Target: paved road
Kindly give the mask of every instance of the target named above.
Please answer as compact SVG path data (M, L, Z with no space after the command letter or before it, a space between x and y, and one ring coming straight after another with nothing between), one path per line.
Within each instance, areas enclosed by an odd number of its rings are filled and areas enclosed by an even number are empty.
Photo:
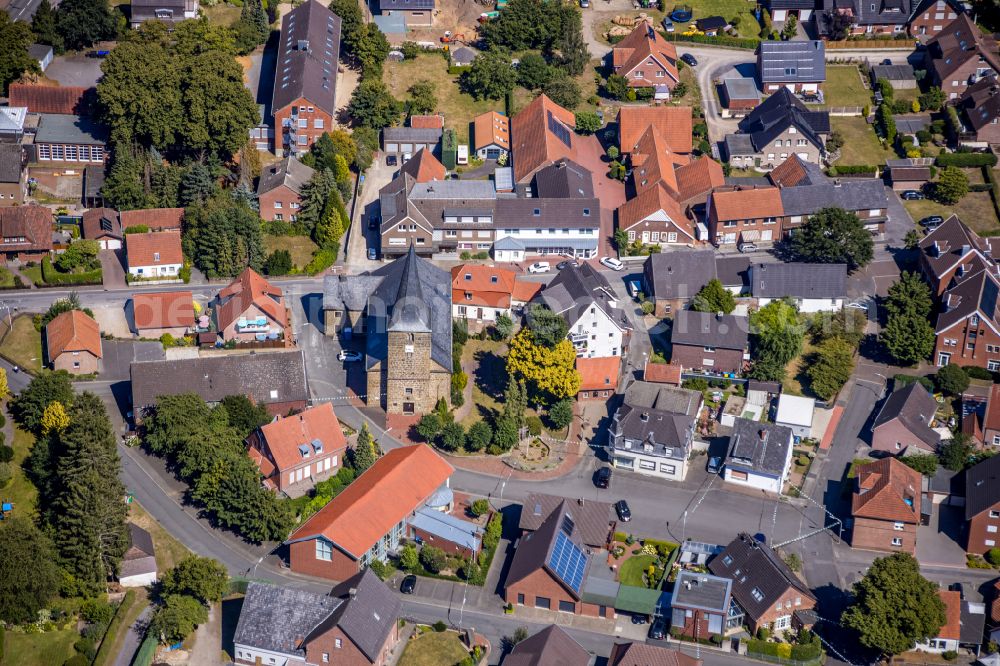
M128 628L126 636L119 652L115 659L114 666L131 666L133 658L141 643L145 635L146 627L152 616L154 606L148 605L143 610L131 627Z

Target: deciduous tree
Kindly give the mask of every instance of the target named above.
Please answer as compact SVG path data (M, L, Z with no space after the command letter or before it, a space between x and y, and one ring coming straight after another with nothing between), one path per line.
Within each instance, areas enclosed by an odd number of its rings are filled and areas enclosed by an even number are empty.
M562 71L558 69L558 73L547 81L543 87L543 92L555 103L571 111L575 109L581 102L581 93L578 85Z
M934 378L937 388L944 393L955 396L961 395L969 386L969 375L959 366L954 364L950 364L938 369Z
M62 403L58 401L52 401L46 407L42 415L41 422L41 433L46 436L52 433L60 433L69 425L70 421L69 417Z
M164 643L173 643L182 641L188 636L201 624L208 620L208 609L195 598L184 595L171 595L166 597L162 606L157 610L150 624L150 631Z
M602 122L600 118L596 113L587 111L582 111L575 114L576 120L576 128L577 133L586 135L595 133L600 130L602 126Z
M7 94L9 84L17 80L25 73L41 73L37 61L30 56L28 50L34 40L34 36L30 27L25 22L13 22L5 10L0 18L0 93Z
M478 452L484 450L491 442L493 435L492 429L488 423L484 421L476 421L470 428L466 435L465 448L472 452Z
M896 283L890 287L885 304L887 315L887 323L880 336L881 341L893 358L902 363L914 363L923 359L930 355L934 347L935 337L934 330L929 319L932 306L930 290L917 273L911 272L904 272Z
M538 304L533 304L527 312L527 326L537 344L552 348L566 339L568 332L568 327L563 317L545 306Z
M461 89L477 100L499 100L513 90L517 81L517 75L512 65L509 54L498 51L492 50L478 54L469 69L462 73L460 80Z
M785 301L773 301L750 316L751 339L754 361L750 374L753 378L768 381L779 381L784 378L785 366L800 353L804 335L795 306Z
M956 433L951 439L946 442L939 448L938 453L942 466L951 471L960 472L970 465L975 450L968 436L963 433Z
M68 373L43 370L37 375L12 403L12 411L15 418L25 429L40 434L43 414L50 403L58 401L64 405L71 405L75 396Z
M529 90L536 90L542 88L553 75L553 70L541 54L529 53L522 57L516 71L518 84Z
M548 411L548 416L554 426L558 429L566 428L571 422L573 417L573 401L568 399L563 399L552 405Z
M49 537L35 526L31 519L25 516L9 516L0 523L0 620L10 623L19 624L36 621L39 610L46 607L57 591L60 579L54 548Z
M823 342L816 351L812 363L807 370L813 392L819 397L827 401L833 398L849 379L854 368L854 348L851 344L839 337L833 337Z
M220 601L229 589L229 578L226 568L213 558L192 555L185 558L174 567L163 574L161 579L162 591L164 595L180 594L192 597L207 605Z
M791 249L797 260L805 262L826 263L846 263L850 271L866 266L873 258L873 238L856 215L841 208L825 208L816 212L792 237L790 243Z
M87 48L101 41L113 39L117 34L118 21L107 0L62 0L56 10L58 28L67 48L75 50Z
M397 122L402 111L402 104L395 99L381 80L373 78L362 81L357 87L352 95L348 108L348 113L362 125L377 130L393 125Z
M731 292L727 290L717 278L713 278L697 293L692 301L691 310L714 313L721 312L728 314L734 310L736 305L735 298Z
M523 329L511 340L507 361L507 372L514 377L519 377L530 383L537 390L551 394L556 399L575 396L580 387L580 376L575 367L576 354L572 344L566 338L552 347L536 343L534 334L529 330Z
M64 50L64 43L57 24L57 15L49 0L41 0L32 18L31 30L37 43L44 44L52 46L55 53L60 55Z
M409 112L412 115L427 114L431 113L437 108L436 87L431 81L425 80L419 80L411 85L407 91L411 97L408 102Z
M956 203L969 192L969 180L967 175L960 169L954 166L948 166L943 169L934 185L934 192L935 196L940 202L951 205Z

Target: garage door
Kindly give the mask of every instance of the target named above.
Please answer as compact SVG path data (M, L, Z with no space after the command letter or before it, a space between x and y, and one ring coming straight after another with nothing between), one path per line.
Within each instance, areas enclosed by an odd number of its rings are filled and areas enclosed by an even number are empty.
M412 153L413 151L413 144L407 143L402 143L401 146L400 152L407 153Z
M385 147L386 151L387 152L392 153L399 152L398 149L398 144L396 143L386 143Z

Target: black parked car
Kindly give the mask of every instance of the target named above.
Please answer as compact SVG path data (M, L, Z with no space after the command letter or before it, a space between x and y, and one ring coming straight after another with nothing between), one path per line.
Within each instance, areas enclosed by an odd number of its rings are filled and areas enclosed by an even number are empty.
M907 200L921 200L925 198L923 194L919 191L915 190L905 190L901 195L902 199Z
M934 230L942 224L944 220L942 216L934 215L923 218L919 223L921 227L925 227L929 231Z
M619 500L615 505L616 512L619 518L622 522L629 522L631 518L631 512L627 502L624 500Z
M664 640L666 629L666 621L664 617L660 616L656 616L650 626L648 633L648 638L655 640Z
M575 260L564 260L566 261L559 262L556 266L557 270L563 270L567 268L573 267L575 268L580 266L579 262Z
M597 470L594 480L595 484L598 488L609 488L612 472L611 467L604 466Z
M680 56L680 59L689 65L689 66L694 67L698 65L698 60L692 55L687 53Z
M639 625L645 625L648 621L648 617L645 615L637 614L633 614L631 617L632 624Z
M413 594L415 589L417 578L415 575L410 574L410 575L405 576L401 584L400 591L404 594Z

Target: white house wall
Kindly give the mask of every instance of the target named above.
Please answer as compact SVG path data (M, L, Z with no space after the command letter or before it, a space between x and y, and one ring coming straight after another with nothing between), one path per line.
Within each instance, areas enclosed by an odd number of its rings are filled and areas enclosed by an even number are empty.
M622 356L623 332L601 308L593 302L584 312L582 316L570 328L569 334L572 341L574 335L586 335L586 349L582 351L582 345L578 346L578 356L590 358L595 357L607 357Z

